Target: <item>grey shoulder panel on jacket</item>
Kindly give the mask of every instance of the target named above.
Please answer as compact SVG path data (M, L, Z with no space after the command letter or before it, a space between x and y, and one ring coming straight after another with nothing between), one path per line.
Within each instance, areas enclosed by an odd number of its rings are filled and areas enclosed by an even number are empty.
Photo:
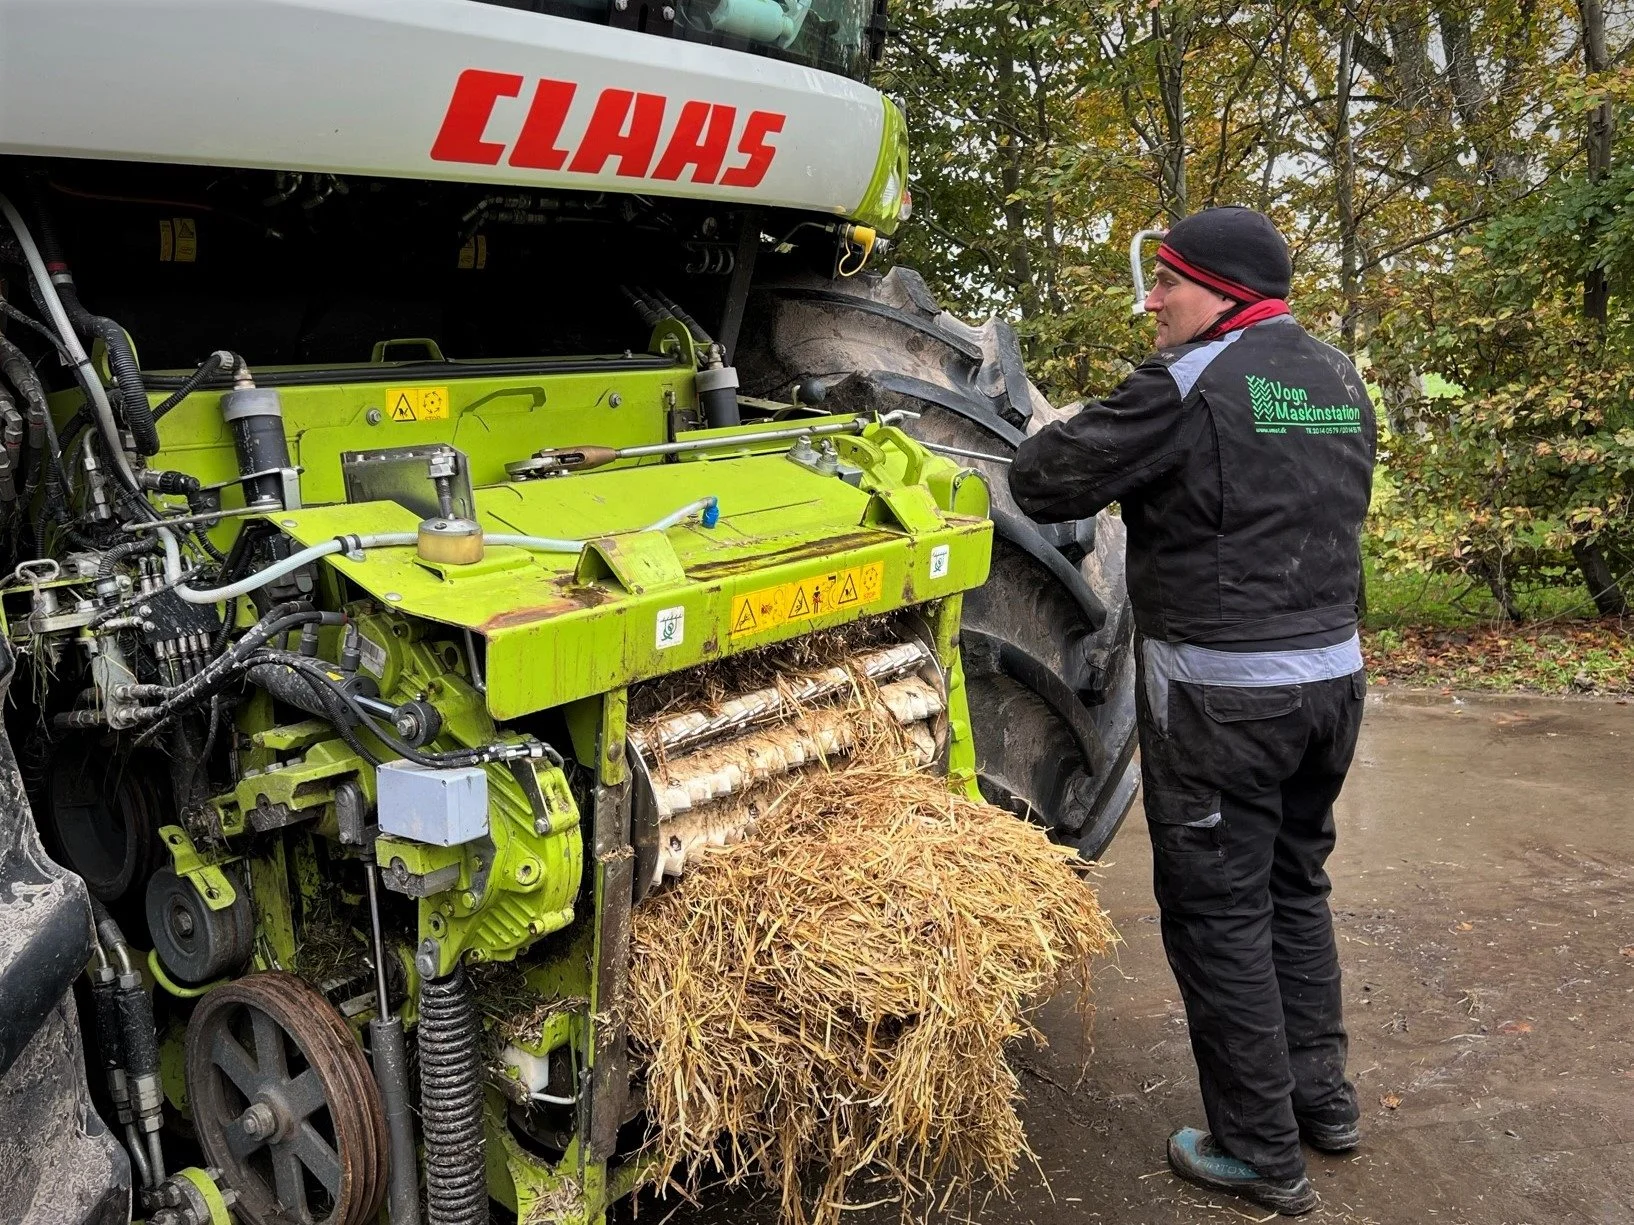
M1209 365L1245 333L1240 329L1212 341L1159 350L1155 357L1165 364L1178 389L1182 399L1187 398Z

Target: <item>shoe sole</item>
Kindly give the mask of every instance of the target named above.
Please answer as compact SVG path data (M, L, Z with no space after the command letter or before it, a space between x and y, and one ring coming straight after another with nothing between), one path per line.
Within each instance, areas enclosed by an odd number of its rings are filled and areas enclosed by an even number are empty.
M1244 1183L1214 1178L1176 1162L1172 1147L1169 1153L1170 1168L1177 1177L1203 1188L1244 1198L1288 1216L1300 1216L1314 1210L1320 1202L1317 1193L1307 1183L1305 1195L1297 1196L1278 1192L1263 1183Z
M1352 1128L1347 1132L1323 1135L1301 1125L1299 1134L1310 1146L1324 1153L1339 1155L1349 1153L1358 1147L1360 1140L1360 1128Z

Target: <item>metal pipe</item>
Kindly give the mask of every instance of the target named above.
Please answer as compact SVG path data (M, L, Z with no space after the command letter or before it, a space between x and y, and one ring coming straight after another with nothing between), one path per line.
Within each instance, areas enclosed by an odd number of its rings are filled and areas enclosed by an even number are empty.
M914 439L918 444L934 452L954 456L988 461L1007 465L1013 462L1011 458L935 443L928 442L922 439Z
M383 1019L391 1014L387 978L385 968L385 947L379 906L377 873L374 865L366 863L365 868L368 901L371 921L371 936L376 975L377 1015Z
M420 1225L417 1155L409 1098L408 1065L402 1020L391 1011L385 966L386 954L379 903L379 890L376 865L367 862L365 869L376 980L377 1016L370 1020L372 1065L380 1091L388 1132L388 1193L389 1215L392 1225Z
M1151 239L1161 240L1167 233L1167 229L1144 229L1137 232L1131 240L1129 249L1131 276L1134 286L1134 298L1131 313L1131 317L1138 318L1145 313L1145 300L1148 294L1145 279L1141 251L1144 241Z
M615 449L614 458L626 458L677 454L744 444L851 433L861 433L869 422L865 417L851 422L817 426L789 427L721 437L642 445Z
M382 533L370 535L336 537L305 548L237 582L213 589L196 589L180 585L174 589L182 599L192 604L213 604L252 592L291 572L320 559L337 553L382 548L417 546L419 538L417 533ZM542 552L579 553L587 541L505 533L482 533L485 544L516 547ZM692 502L637 531L663 531L692 514L702 513L708 526L714 525L710 517L717 505L716 498L706 497Z
M166 1170L158 1130L147 1132L146 1137L149 1167L156 1186L166 1178Z
M156 1185L144 1147L141 1135L133 1122L125 1124L126 1144L141 1183L144 1188L152 1188Z

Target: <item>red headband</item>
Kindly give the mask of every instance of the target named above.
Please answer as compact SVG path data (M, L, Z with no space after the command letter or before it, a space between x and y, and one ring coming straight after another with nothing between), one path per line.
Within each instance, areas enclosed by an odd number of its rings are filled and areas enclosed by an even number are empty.
M1186 277L1224 295L1245 303L1252 303L1265 300L1267 295L1198 267L1187 260L1165 242L1160 245L1157 255L1158 259Z

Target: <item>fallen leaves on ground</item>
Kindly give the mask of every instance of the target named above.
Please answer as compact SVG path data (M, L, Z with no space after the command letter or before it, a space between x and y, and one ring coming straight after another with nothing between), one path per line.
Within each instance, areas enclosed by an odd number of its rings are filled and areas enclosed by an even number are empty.
M1400 1106L1403 1100L1400 1095L1393 1093L1387 1093L1380 1096L1380 1102L1386 1109L1395 1110Z
M1569 693L1634 694L1634 622L1613 618L1542 622L1535 625L1472 626L1458 629L1410 626L1363 631L1364 651L1374 684L1416 687Z
M1532 1032L1532 1025L1525 1021L1504 1021L1498 1027L1498 1033L1509 1035L1520 1035Z

